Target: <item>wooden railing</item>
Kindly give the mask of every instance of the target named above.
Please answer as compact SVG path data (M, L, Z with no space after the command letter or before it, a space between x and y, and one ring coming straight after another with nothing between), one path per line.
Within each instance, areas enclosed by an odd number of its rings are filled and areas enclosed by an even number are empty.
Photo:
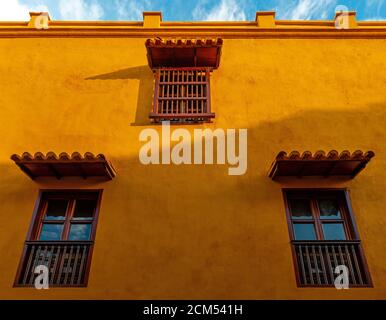
M49 286L84 286L86 281L86 272L89 259L92 242L88 241L77 242L73 241L57 241L53 242L47 241L26 241L22 262L16 284L18 286L34 286L34 281L37 276L34 272L36 266L41 265L47 266L49 271Z
M334 273L336 266L343 265L348 268L349 282L349 286L370 286L370 280L365 263L360 241L293 241L292 243L296 260L299 284L302 286L334 286L335 279L339 274Z
M161 68L155 70L155 85L153 107L150 117L155 122L165 121L168 120L172 122L208 122L215 115L211 113L210 100L210 68Z

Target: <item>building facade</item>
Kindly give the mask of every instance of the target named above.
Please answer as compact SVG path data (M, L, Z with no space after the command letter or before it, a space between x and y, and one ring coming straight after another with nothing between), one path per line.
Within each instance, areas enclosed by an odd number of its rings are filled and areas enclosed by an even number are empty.
M0 151L0 299L49 299L386 299L386 219L382 209L386 206L385 140L386 106L386 22L357 22L355 12L341 13L329 21L276 21L274 12L256 12L256 22L164 22L160 12L144 12L144 20L139 22L112 22L52 21L47 13L32 13L30 22L0 22L0 111L2 140ZM37 266L48 266L49 290L37 290L34 286ZM335 268L343 265L348 274L349 290L337 290ZM198 134L204 139L196 148Z

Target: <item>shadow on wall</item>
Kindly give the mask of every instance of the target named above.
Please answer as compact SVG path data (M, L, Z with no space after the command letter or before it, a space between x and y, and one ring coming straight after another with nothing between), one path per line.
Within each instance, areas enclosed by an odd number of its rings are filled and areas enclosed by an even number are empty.
M279 151L331 149L344 150L373 150L377 156L355 180L360 182L361 198L372 202L370 209L374 211L386 204L383 195L385 182L381 177L385 161L384 143L386 136L384 125L386 117L386 109L384 104L366 106L361 110L316 110L299 112L281 120L262 122L248 129L248 171L243 177L227 176L227 166L205 165L142 165L138 160L109 153L109 142L102 139L98 150L88 150L96 153L103 152L118 170L117 178L103 186L105 190L101 217L112 223L98 225L98 234L102 243L107 239L115 241L116 245L112 251L111 246L101 245L93 256L93 272L106 275L100 279L117 289L141 288L142 297L182 298L176 292L184 292L192 298L255 298L265 294L256 290L256 283L262 288L278 287L292 291L294 283L283 203L281 199L280 183L271 181L267 175L270 164ZM2 187L0 191L0 212L20 212L19 199L28 199L29 203L21 209L31 208L35 197L28 196L39 188L40 184L26 184L24 175L10 159L6 165L0 164ZM138 76L143 83L150 79L143 75L140 67L98 76L104 79ZM142 283L130 278L122 282L122 272L141 274ZM32 212L25 213L19 220L26 229ZM24 151L37 152L40 141L36 141L33 145L27 144ZM64 137L73 141L73 150L62 150L70 152L78 149L78 140L71 136ZM134 253L135 259L127 260L113 258L125 256L128 251ZM1 241L0 246L11 241L14 237L10 232ZM376 234L384 233L386 223L382 220ZM146 111L146 121L148 106L139 99L138 106ZM133 142L123 137L117 143L125 145ZM12 193L18 196L9 197L8 186L12 186ZM216 288L218 293L208 292L205 288ZM16 265L8 272L13 279ZM283 270L291 270L289 276L283 276ZM323 180L326 187L332 180ZM52 149L57 150L58 145L51 145ZM282 252L278 256L271 252ZM18 234L19 240L25 234ZM271 242L265 239L277 239Z
M77 135L67 135L61 137L73 142L73 150L60 150L57 145L52 145L50 149L60 152L89 151L95 154L102 153L111 161L118 172L118 177L131 171L146 172L134 176L130 179L123 179L121 183L127 183L131 186L147 187L157 185L156 180L165 184L162 192L170 187L179 186L171 193L165 192L165 199L177 197L183 202L185 188L189 188L191 196L226 197L243 190L250 194L259 185L263 185L269 180L268 173L271 164L277 154L282 150L288 152L295 150L302 152L307 150L313 152L320 150L329 151L335 149L339 152L346 150L353 152L359 149L365 152L371 150L375 152L375 158L369 163L369 167L377 166L377 171L384 162L386 131L384 127L386 120L386 103L367 105L360 110L316 110L300 111L280 120L262 121L256 125L248 128L248 161L246 174L237 178L228 175L229 164L221 165L142 165L139 161L138 156L129 158L115 155L110 153L111 148L109 139L101 139L97 149L84 149L85 141L80 140ZM130 125L146 126L151 124L148 119L149 105L152 100L147 96L151 86L145 83L151 83L152 76L149 70L150 76L146 75L148 70L147 66L120 70L114 72L93 77L88 79L133 79L135 74L141 80L138 96L145 99L138 99L136 122ZM48 152L39 147L39 141L34 141L33 146L29 143L22 149L13 150L12 153L21 153L25 151L33 153L37 151ZM127 148L133 142L122 136L122 140L113 142ZM371 179L366 168L356 179ZM5 167L12 166L21 172L8 157ZM238 125L230 124L227 126L238 129ZM142 178L147 176L153 177L148 181ZM255 199L264 193L254 194ZM191 151L193 148L193 141L191 141ZM213 160L216 164L216 154ZM219 183L221 192L217 188ZM191 181L187 186L186 181ZM243 188L239 189L241 183Z
M130 124L132 126L143 126L150 125L151 123L149 118L149 114L151 110L153 95L152 97L153 89L153 82L154 78L151 69L146 65L141 65L143 66L138 66L119 70L108 73L93 76L85 78L85 80L115 80L134 79L139 80L139 85L135 118L135 122Z

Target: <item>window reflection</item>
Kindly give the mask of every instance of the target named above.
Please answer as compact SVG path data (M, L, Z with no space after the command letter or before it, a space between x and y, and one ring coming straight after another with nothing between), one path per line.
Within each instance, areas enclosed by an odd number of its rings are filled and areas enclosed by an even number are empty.
M61 240L62 233L63 229L63 224L44 224L43 223L42 228L40 235L40 240L49 241Z
M293 225L294 227L295 240L316 240L316 234L314 224L308 223L296 223Z
M341 218L341 214L338 203L336 200L332 199L320 199L319 201L318 199L318 204L320 212L321 219L339 219Z
M96 201L94 200L90 200L82 199L80 200L76 200L75 208L73 218L79 220L92 219L95 209L96 205Z
M310 205L310 201L307 199L291 199L290 202L290 207L291 211L292 219L312 219L312 214Z
M65 218L66 213L68 204L68 200L49 200L47 206L46 214L45 216L45 220L64 220Z
M91 228L91 224L72 224L70 230L69 236L68 239L71 240L80 240L78 241L85 240L89 240L90 238Z
M324 236L325 240L345 240L346 238L344 227L342 223L325 223L323 224L323 228Z

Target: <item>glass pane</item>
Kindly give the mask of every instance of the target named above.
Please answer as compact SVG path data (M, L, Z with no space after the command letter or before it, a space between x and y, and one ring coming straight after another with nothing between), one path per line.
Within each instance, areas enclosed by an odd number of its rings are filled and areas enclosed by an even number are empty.
M72 224L70 229L69 238L67 239L72 240L89 240L91 231L91 224Z
M323 225L324 239L327 240L344 240L347 238L346 237L343 225L342 223L324 223Z
M291 199L290 202L290 207L291 211L292 219L312 219L312 214L310 206L310 200L306 199Z
M295 236L295 240L316 240L316 233L315 231L314 224L306 223L296 223L294 224L293 224Z
M48 204L45 217L46 220L64 220L65 218L66 212L67 210L68 200L48 200Z
M61 240L61 237L63 229L63 224L43 224L40 236L40 240L50 241Z
M320 215L321 219L340 219L341 215L338 203L335 199L320 199L319 201L318 199L318 204L320 212Z
M94 200L76 200L76 203L73 218L79 220L88 219L92 219L95 209L96 205L96 201Z

